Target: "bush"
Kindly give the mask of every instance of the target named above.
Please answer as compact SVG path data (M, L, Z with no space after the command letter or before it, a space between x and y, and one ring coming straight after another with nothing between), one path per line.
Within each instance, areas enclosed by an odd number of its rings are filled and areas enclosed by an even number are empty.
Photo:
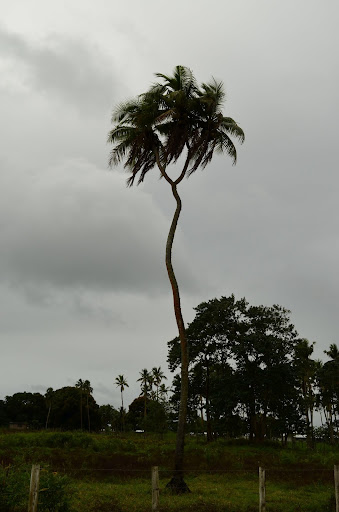
M26 466L17 467L11 466L5 467L0 465L0 512L26 512L28 503L30 480L30 469ZM71 487L68 476L50 472L47 468L40 471L40 485L38 505L39 512L70 512L70 501L74 491Z

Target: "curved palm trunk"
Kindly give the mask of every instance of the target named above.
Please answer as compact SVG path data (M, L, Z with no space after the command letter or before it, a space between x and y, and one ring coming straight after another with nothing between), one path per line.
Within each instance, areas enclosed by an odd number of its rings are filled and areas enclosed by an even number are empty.
M177 204L177 205L168 235L166 247L166 266L173 293L174 309L179 334L181 349L181 393L175 455L174 474L171 480L167 485L173 492L180 493L190 492L188 487L183 478L183 464L184 452L185 430L187 411L188 389L188 347L183 319L181 309L181 305L178 284L174 272L172 264L172 249L175 232L182 207L181 199L177 191L176 183L171 182L172 192Z

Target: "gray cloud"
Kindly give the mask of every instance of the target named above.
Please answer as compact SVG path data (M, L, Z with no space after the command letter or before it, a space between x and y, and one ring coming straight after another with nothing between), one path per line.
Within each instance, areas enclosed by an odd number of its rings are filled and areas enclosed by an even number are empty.
M7 80L9 85L20 87L29 91L33 90L49 98L53 96L63 102L67 102L69 109L77 108L82 114L89 113L97 115L101 112L105 114L111 109L114 97L120 86L119 81L113 72L114 64L103 56L98 47L90 43L86 44L70 38L57 36L50 37L44 41L44 45L29 43L21 36L7 31L0 26L0 57L8 63L12 61L16 65L7 68Z
M119 393L114 394L112 383L117 374L124 373L130 384L125 403L139 394L138 373L141 368L162 364L165 369L166 341L176 334L170 290L163 262L165 239L174 205L168 186L154 172L137 190L125 190L122 175L104 171L109 150L105 145L111 108L119 101L146 90L156 71L169 73L178 62L190 66L200 82L213 76L224 81L227 93L226 114L235 118L246 132L246 143L240 149L236 168L225 159L219 159L181 184L183 211L174 249L174 264L178 272L185 322L192 320L197 303L233 292L255 304L280 304L292 310L292 318L300 334L316 341L317 356L332 342L337 342L338 271L338 188L336 128L338 113L337 27L338 5L334 0L321 4L314 0L271 2L263 0L226 3L210 0L218 15L207 18L205 2L172 2L164 25L158 1L150 0L146 4L135 0L118 6L104 0L98 6L89 0L75 1L72 8L39 0L33 20L29 3L20 3L20 20L17 15L18 3L14 0L1 12L7 29L0 30L2 115L0 120L2 135L0 162L0 299L2 306L0 372L4 380L3 394L45 383L56 388L88 377L101 400L107 402L112 388L112 403L119 407Z
M140 190L127 190L122 175L101 171L83 161L69 161L32 176L21 177L21 187L6 182L8 196L12 199L1 204L2 229L1 238L3 250L1 254L2 277L14 285L26 287L32 299L46 301L51 288L90 290L97 291L163 293L168 287L163 255L169 222L157 208L149 195ZM183 283L186 290L195 289L196 284L183 250L179 248L176 259L180 275L184 276ZM34 297L34 287L38 288ZM78 308L84 305L78 302Z

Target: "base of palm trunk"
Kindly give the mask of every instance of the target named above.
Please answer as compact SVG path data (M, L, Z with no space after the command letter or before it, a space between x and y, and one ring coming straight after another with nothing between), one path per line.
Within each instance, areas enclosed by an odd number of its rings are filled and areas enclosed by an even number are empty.
M182 494L189 493L191 492L189 488L181 475L175 475L177 476L173 476L171 480L167 483L166 488L170 490L174 494Z

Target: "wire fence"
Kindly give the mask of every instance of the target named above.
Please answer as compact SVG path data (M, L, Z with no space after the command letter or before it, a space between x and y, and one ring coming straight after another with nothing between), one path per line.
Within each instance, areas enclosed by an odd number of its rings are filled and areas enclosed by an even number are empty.
M339 465L335 465L333 469L321 468L290 468L274 466L240 469L214 469L209 470L198 468L190 468L185 471L185 475L194 486L194 479L197 479L200 486L202 476L214 480L216 492L224 477L236 480L239 476L243 485L245 478L248 482L248 490L257 502L259 512L266 512L266 495L268 490L268 497L273 490L272 484L283 475L286 483L286 476L297 485L299 476L303 483L325 481L332 487L334 497L333 504L335 512L339 512ZM146 481L151 496L149 510L156 512L160 511L162 495L166 488L166 482L176 473L171 469L160 466L154 466L148 470L144 469L119 467L103 468L73 468L55 467L33 464L30 473L30 484L27 498L28 506L28 512L38 512L40 499L42 495L46 496L60 492L60 487L54 487L47 483L40 485L40 477L45 474L52 475L78 476L82 475L91 476L101 474L107 477L112 476L113 483L117 476L120 481L135 479ZM5 468L5 476L19 474L23 467L13 465ZM11 496L4 486L2 490L2 496ZM138 497L138 490L135 486L135 497ZM28 490L25 483L26 493ZM26 470L26 478L28 477Z

